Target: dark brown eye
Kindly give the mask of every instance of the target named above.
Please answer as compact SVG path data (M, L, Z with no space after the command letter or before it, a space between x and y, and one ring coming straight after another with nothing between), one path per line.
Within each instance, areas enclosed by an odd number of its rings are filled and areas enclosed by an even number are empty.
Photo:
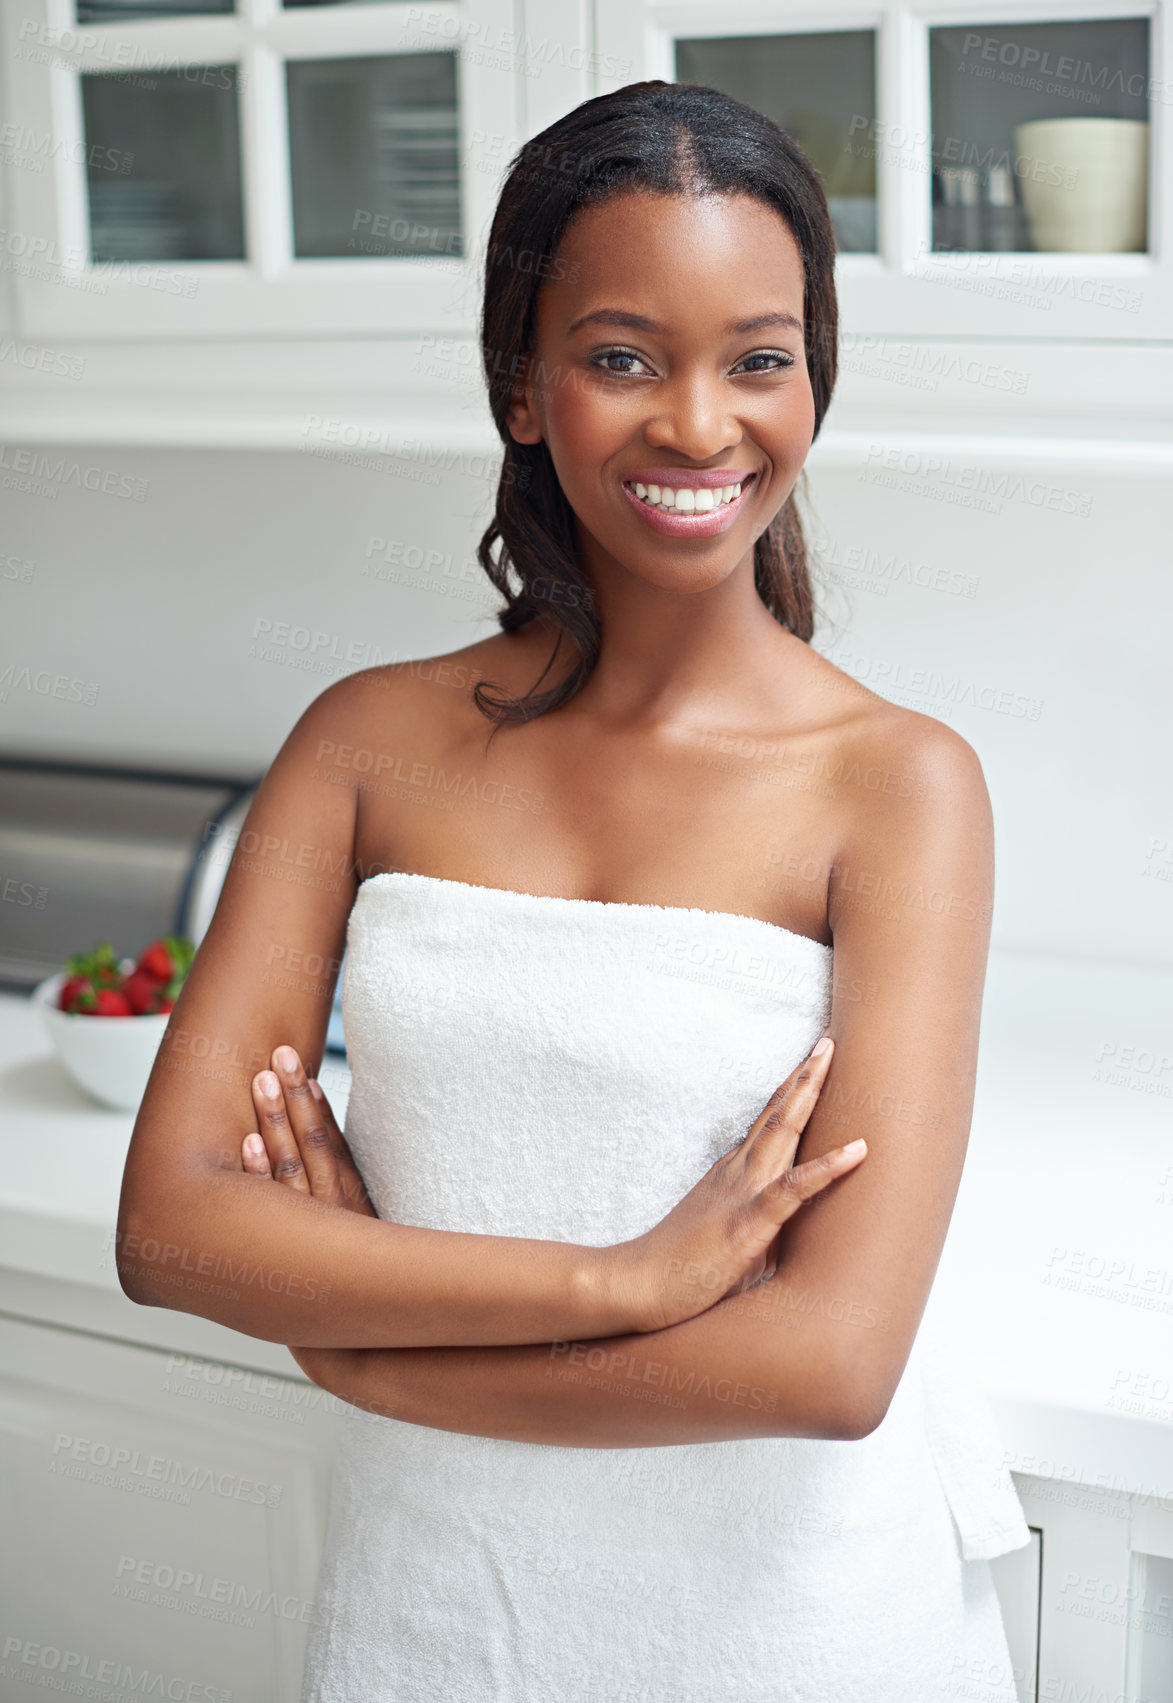
M619 376L634 373L634 366L644 366L643 358L633 351L619 348L597 351L590 357L591 363L596 365L601 371ZM634 365L614 366L603 364L612 361L634 363Z
M761 351L744 358L734 370L743 369L758 372L781 371L795 364L793 357L782 351ZM774 364L767 366L749 366L755 362L769 362Z

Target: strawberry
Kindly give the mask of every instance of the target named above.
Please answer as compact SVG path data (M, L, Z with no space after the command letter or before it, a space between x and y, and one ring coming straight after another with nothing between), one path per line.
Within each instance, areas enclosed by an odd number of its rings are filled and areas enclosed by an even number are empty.
M160 986L165 1003L154 1009L169 1011L178 995L192 963L195 947L191 940L183 936L166 935L153 941L140 953L135 969L156 979Z
M149 944L140 954L135 967L137 972L142 972L151 977L158 983L165 984L171 981L176 967L166 939L159 939Z
M80 1015L129 1016L171 1012L196 950L187 937L167 935L150 942L142 951L135 966L126 974L111 942L102 941L90 951L72 956L66 964L67 974L58 999L59 1008Z
M75 955L68 960L66 968L73 974L84 976L96 984L118 985L121 977L119 962L111 942L103 941L89 952Z
M120 992L122 978L121 968L113 946L109 941L102 941L89 952L73 955L66 963L67 974L59 1000L60 1008L76 1015L96 1015L101 1013L100 1002L104 995Z
M69 1013L80 1013L93 1010L95 1000L95 992L92 982L87 976L76 974L66 978L60 990L58 1001L59 1010Z
M161 990L161 984L144 970L136 969L124 981L121 990L127 999L133 1012L137 1015L149 1014L156 1010Z

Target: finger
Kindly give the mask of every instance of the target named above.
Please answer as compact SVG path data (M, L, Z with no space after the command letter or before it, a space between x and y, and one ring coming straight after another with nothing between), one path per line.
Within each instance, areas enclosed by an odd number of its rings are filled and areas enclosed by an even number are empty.
M766 1192L777 1208L783 1209L780 1222L792 1215L800 1206L858 1165L866 1155L868 1144L861 1138L782 1173Z
M310 1189L315 1198L342 1204L342 1194L338 1168L330 1133L320 1111L321 1102L312 1095L299 1055L293 1047L283 1044L274 1050L270 1063L279 1078L287 1116Z
M368 1195L363 1179L353 1159L348 1145L319 1082L310 1078L309 1086L318 1106L319 1114L329 1133L339 1175L341 1189L347 1205L352 1209L373 1216L377 1215Z
M267 1151L260 1133L253 1132L245 1137L242 1144L242 1161L245 1172L254 1175L272 1178L272 1171Z
M752 1127L746 1141L747 1157L771 1173L781 1170L792 1158L821 1091L834 1054L834 1042L825 1035L775 1092Z
M280 1080L272 1070L262 1070L253 1078L253 1096L259 1127L270 1162L273 1176L277 1181L307 1194L311 1192L309 1179L302 1163L300 1150L288 1117Z

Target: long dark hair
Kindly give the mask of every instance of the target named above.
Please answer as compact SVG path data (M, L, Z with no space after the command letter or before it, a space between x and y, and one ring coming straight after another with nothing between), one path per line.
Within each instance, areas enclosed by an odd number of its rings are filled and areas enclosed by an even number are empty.
M545 444L516 443L505 424L515 382L524 377L534 338L536 298L543 282L558 275L557 245L577 210L630 190L664 194L737 193L752 195L781 213L801 252L804 280L804 338L817 434L831 397L837 370L837 300L834 279L835 244L825 195L815 169L796 143L767 116L713 88L648 80L584 102L523 146L512 161L493 220L485 263L481 338L490 407L505 450L493 519L478 545L477 559L506 601L497 618L504 633L518 630L543 610L557 622L557 638L540 684L566 637L579 653L575 666L552 688L514 697L484 680L473 689L476 706L497 725L525 722L566 702L586 683L600 653L601 627L575 548L572 514ZM809 642L814 625L814 607L803 530L793 493L754 546L754 583L766 607L785 628Z

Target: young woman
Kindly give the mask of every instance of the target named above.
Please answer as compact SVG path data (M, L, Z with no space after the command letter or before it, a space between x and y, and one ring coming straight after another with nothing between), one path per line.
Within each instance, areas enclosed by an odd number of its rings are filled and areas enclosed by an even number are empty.
M920 1327L962 1170L971 1113L992 886L991 815L977 757L951 730L866 692L811 649L812 601L794 487L831 397L837 362L832 230L817 174L775 124L714 90L650 82L583 104L522 150L503 189L489 245L482 341L492 409L506 449L494 518L478 554L505 601L499 635L443 658L348 676L309 706L268 771L153 1074L129 1151L120 1218L122 1285L135 1300L195 1311L292 1349L305 1374L345 1403L321 1594L332 1610L310 1643L305 1702L922 1703L1016 1695L988 1560L1028 1538L984 1405ZM344 1014L353 1079L344 1138L314 1077L344 942ZM183 1290L174 1274L246 1252L264 1282Z

